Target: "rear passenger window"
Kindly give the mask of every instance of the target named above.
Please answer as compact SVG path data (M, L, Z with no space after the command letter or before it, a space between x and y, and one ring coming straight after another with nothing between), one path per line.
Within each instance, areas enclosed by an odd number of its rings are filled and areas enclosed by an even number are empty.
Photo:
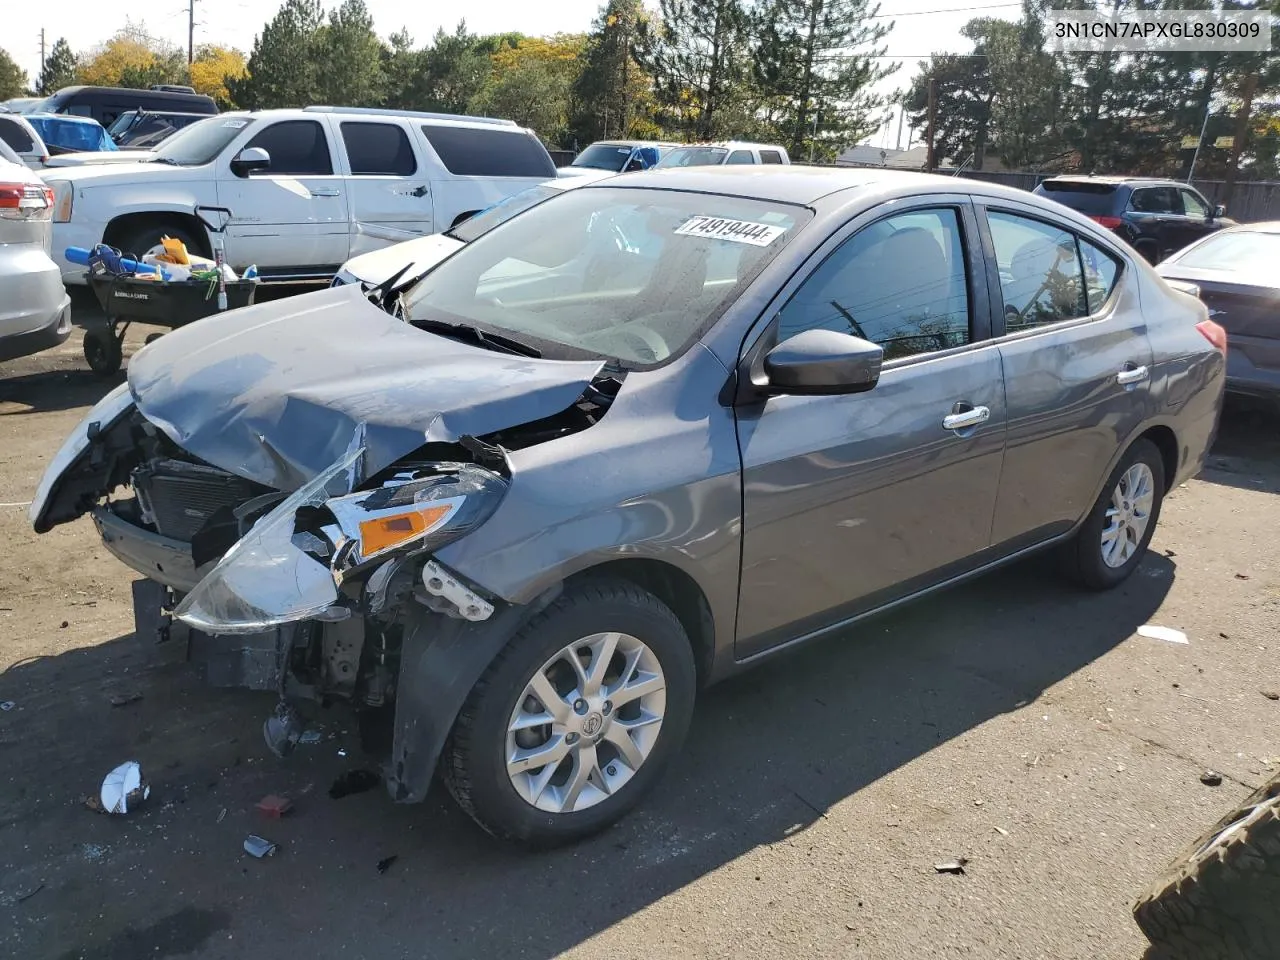
M333 171L329 147L323 128L319 122L309 120L281 121L267 127L259 133L247 144L245 148L258 147L264 149L270 156L269 174L277 175L302 176L331 175Z
M1120 264L1114 257L1086 240L1078 238L1079 247L1083 268L1088 310L1091 315L1097 313L1110 295L1115 286L1120 270Z
M411 176L417 171L417 163L408 138L403 128L393 124L366 122L343 122L340 126L345 147L353 175L388 175Z
M1182 205L1176 189L1169 187L1153 187L1135 190L1130 201L1131 209L1137 212L1150 213L1182 214Z
M948 208L909 212L878 221L852 236L812 273L779 313L779 342L808 329L830 329L864 338L883 346L887 360L953 348L970 343L970 318L962 235L956 210Z
M1089 311L1074 234L1041 221L1005 213L988 212L988 220L999 270L1004 306L1005 326L1008 333L1087 316Z
M450 173L468 176L555 178L557 171L546 150L539 141L524 131L512 129L487 129L438 125L423 125L421 130Z
M34 141L27 131L18 123L0 116L0 140L2 140L17 153L32 153L35 149Z
M728 164L735 164L748 165L754 163L754 159L750 151L742 150L737 150L730 153L725 163Z
M771 150L760 150L760 160L762 164L779 164L783 163L781 154L777 151Z

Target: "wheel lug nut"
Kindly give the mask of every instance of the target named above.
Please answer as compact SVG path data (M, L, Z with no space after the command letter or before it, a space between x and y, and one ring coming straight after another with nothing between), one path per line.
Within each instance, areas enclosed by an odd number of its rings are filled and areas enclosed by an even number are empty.
M588 709L588 705L586 701L582 699L578 699L573 706L575 713L582 715L586 713Z
M615 765L612 764L607 767L607 772L611 777L617 774L617 770Z
M569 733L566 737L566 743L570 745L575 744L579 738L578 734L574 733Z
M613 707L610 701L605 701L602 706L602 711L605 716L609 715L612 711Z

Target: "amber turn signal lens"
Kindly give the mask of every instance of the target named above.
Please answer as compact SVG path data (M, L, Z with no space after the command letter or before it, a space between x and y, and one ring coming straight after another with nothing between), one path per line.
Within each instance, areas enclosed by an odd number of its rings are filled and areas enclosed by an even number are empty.
M446 518L453 509L450 505L425 506L419 510L410 510L400 514L367 520L360 523L361 553L367 557L422 537Z

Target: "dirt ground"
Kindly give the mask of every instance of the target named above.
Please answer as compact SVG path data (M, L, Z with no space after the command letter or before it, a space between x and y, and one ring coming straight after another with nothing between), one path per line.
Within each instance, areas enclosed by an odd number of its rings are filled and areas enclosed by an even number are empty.
M863 626L710 691L701 703L686 751L657 793L616 829L575 848L533 856L491 842L438 789L422 807L395 807L381 790L331 800L333 778L363 763L344 713L318 714L332 737L279 762L267 752L259 733L271 696L203 689L183 665L151 665L131 637L130 572L104 551L87 519L36 538L25 511L46 462L87 407L111 387L86 371L77 333L62 349L0 367L0 699L14 704L0 715L0 955L22 958L411 958L849 957L1137 960L1145 945L1128 912L1133 897L1183 846L1280 766L1280 704L1264 695L1280 689L1280 564L1280 419L1230 408L1209 468L1168 500L1152 552L1127 586L1102 596L1063 587L1046 561L1030 561ZM94 814L80 803L124 759L139 759L154 786L150 801L125 818ZM295 812L269 821L253 805L271 792L295 797ZM1135 636L1147 622L1185 630L1186 646ZM279 843L275 857L256 861L241 851L251 832ZM936 874L934 863L967 856L965 876ZM1200 783L1206 767L1223 773L1217 789Z

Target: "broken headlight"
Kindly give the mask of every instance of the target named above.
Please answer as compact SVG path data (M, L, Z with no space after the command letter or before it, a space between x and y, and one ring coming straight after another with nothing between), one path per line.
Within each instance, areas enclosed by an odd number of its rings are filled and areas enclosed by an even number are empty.
M341 543L335 544L333 563L335 578L341 581L342 574L371 560L402 550L429 551L460 538L488 519L506 491L506 481L496 473L467 463L441 463L420 471L408 470L398 473L378 488L331 499L326 505L341 531Z
M289 622L319 617L335 604L342 579L370 561L402 551L426 551L460 538L489 517L506 491L506 481L500 475L470 464L436 464L420 469L400 471L375 489L350 493L350 471L364 453L363 448L351 453L304 485L257 522L179 605L174 615L192 626L213 634L256 633Z

